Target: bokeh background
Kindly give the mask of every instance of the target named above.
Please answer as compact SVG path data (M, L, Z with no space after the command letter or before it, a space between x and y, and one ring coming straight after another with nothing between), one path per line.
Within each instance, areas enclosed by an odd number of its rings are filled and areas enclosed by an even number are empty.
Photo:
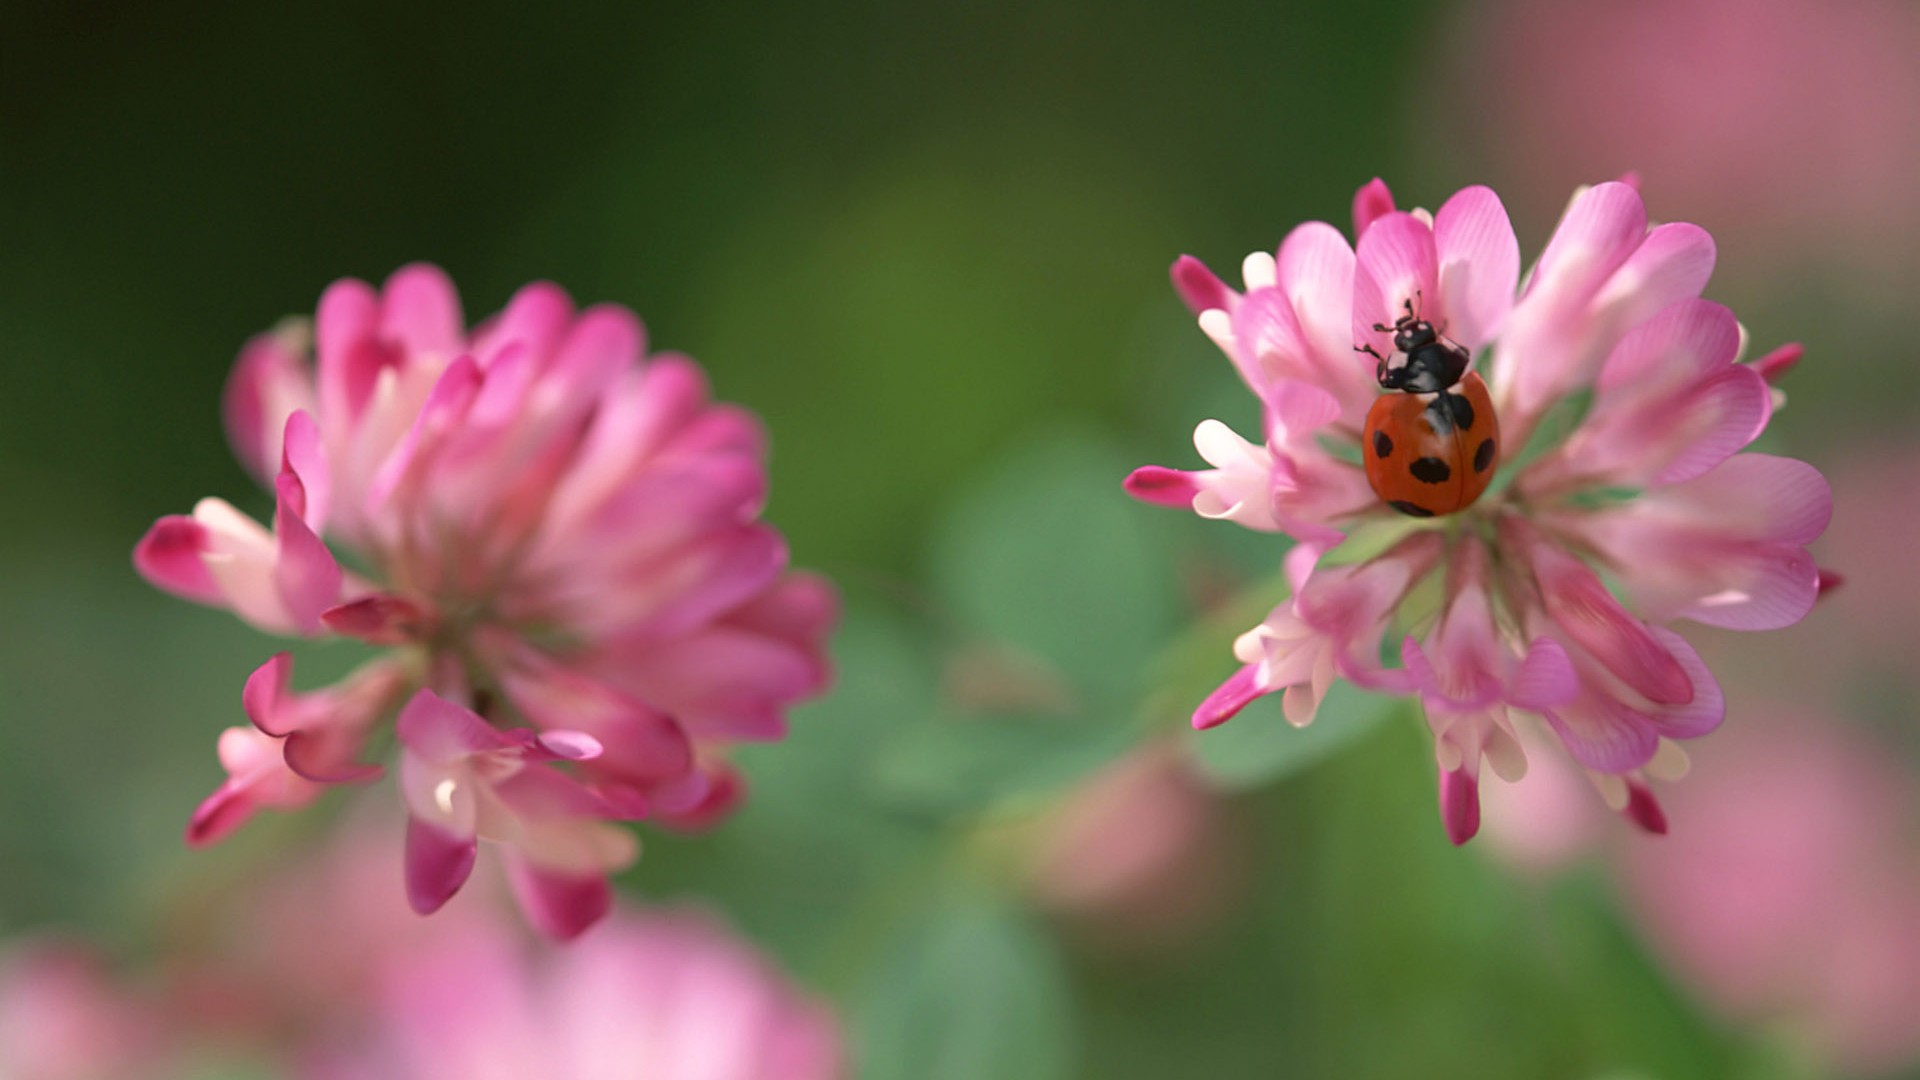
M315 844L350 798L292 820L258 821L220 851L186 853L178 830L220 775L212 739L239 718L238 687L273 646L227 616L163 598L133 576L128 552L150 521L212 493L262 507L219 430L218 394L238 345L347 275L376 279L417 258L445 266L477 319L535 277L639 311L656 346L693 353L723 396L761 411L774 434L772 521L848 595L839 691L798 714L791 741L743 756L756 796L736 820L701 838L650 835L630 895L710 907L841 1014L864 1077L1920 1077L1920 573L1920 434L1912 307L1920 275L1920 8L1895 0L1189 4L990 2L967 5L336 5L8 3L0 12L0 935L79 937L128 971L152 973L213 941L259 867ZM1760 350L1798 339L1808 348L1768 447L1815 461L1836 483L1836 522L1816 551L1849 582L1792 632L1708 642L1733 708L1671 801L1675 835L1653 841L1552 792L1491 808L1487 835L1454 851L1437 824L1427 737L1411 712L1351 696L1304 734L1258 708L1201 741L1180 733L1183 710L1230 665L1226 644L1283 554L1263 539L1126 502L1118 481L1136 463L1189 464L1192 425L1210 415L1247 427L1254 407L1166 285L1165 266L1184 251L1227 271L1304 219L1344 220L1353 189L1380 174L1405 204L1435 206L1463 183L1493 183L1536 252L1574 186L1632 171L1656 217L1705 224L1722 252L1710 296L1736 309ZM278 1076L270 1039L208 1050L206 1076ZM352 658L321 650L300 662L341 671Z

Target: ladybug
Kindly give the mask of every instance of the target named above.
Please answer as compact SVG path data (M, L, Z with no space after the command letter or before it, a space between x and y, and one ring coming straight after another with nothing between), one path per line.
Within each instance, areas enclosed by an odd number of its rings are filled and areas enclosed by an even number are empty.
M1377 359L1376 378L1385 392L1370 407L1363 433L1364 468L1373 491L1394 510L1415 517L1444 516L1464 509L1477 501L1492 479L1499 454L1498 425L1488 389L1479 375L1466 370L1471 359L1467 350L1442 338L1432 323L1418 317L1410 300L1403 315L1390 327L1375 323L1374 330L1393 333L1393 349L1407 359L1394 368L1371 345L1355 347Z

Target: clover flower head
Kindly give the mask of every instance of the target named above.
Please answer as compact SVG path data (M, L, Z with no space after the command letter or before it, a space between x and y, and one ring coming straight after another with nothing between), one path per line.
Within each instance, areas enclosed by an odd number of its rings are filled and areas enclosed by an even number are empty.
M1831 492L1817 469L1791 458L1745 452L1785 398L1771 385L1800 359L1795 345L1744 363L1745 334L1729 309L1700 297L1715 262L1712 238L1690 223L1652 224L1632 182L1610 182L1579 190L1523 283L1518 245L1503 205L1489 188L1467 187L1434 211L1398 211L1384 182L1373 180L1354 198L1354 246L1328 223L1299 225L1273 254L1248 255L1238 291L1189 256L1173 264L1172 283L1263 405L1263 441L1250 442L1211 419L1194 436L1208 471L1145 466L1126 480L1135 497L1295 538L1286 563L1294 594L1234 644L1241 668L1195 710L1194 727L1216 726L1262 695L1281 692L1288 721L1309 723L1334 679L1419 699L1435 737L1443 823L1455 844L1476 832L1480 762L1515 780L1527 767L1515 719L1540 716L1613 806L1652 832L1667 826L1647 777L1677 777L1686 761L1677 744L1719 725L1725 706L1714 676L1670 623L1681 620L1750 631L1786 627L1807 614L1826 581L1806 549L1831 517ZM1409 434L1459 453L1421 459L1385 493L1374 476L1401 461L1378 417L1411 394ZM1464 368L1423 386L1411 379L1434 347ZM1493 416L1481 416L1454 383L1482 385Z
M333 784L371 782L384 770L363 758L397 720L403 789L415 822L407 878L416 908L434 910L465 878L476 836L505 844L517 889L537 924L561 937L577 933L606 909L605 874L633 860L633 840L605 822L643 817L670 825L702 825L727 811L744 789L725 757L731 743L781 739L788 706L821 691L830 677L823 644L838 614L834 591L820 578L789 571L782 536L758 520L767 489L764 433L748 411L711 401L701 370L684 355L649 354L634 314L610 304L577 310L564 292L544 282L522 288L499 314L468 331L453 286L437 268L417 264L397 271L380 290L350 279L327 289L311 327L294 321L247 343L224 394L225 425L239 458L274 494L272 521L264 526L219 498L157 522L135 548L135 567L154 585L285 636L354 638L385 650L337 686L297 693L290 654L273 656L247 681L242 702L252 726L228 730L219 749L230 779L193 815L190 842L216 841L262 807L297 808Z

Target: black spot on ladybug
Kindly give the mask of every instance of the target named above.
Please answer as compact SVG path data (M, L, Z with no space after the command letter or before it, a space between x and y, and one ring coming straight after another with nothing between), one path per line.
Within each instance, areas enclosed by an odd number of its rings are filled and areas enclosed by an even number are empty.
M1481 442L1475 452L1473 467L1476 472L1484 472L1488 470L1493 462L1496 450L1494 438L1487 438Z
M1460 431L1465 432L1472 428L1477 417L1472 403L1464 394L1445 394L1442 399L1449 402L1455 424Z
M1377 456L1382 459L1389 457L1393 448L1393 441L1384 430L1376 430L1373 434L1373 447Z
M1476 419L1476 412L1470 401L1464 395L1442 392L1424 410L1429 426L1439 435L1447 435L1455 430L1464 431L1471 429Z
M1406 515L1418 518L1434 517L1433 512L1406 500L1392 500L1388 504L1394 509Z
M1423 457L1413 462L1409 467L1411 474L1419 481L1429 484L1438 484L1446 482L1451 477L1451 469L1444 460L1433 457Z

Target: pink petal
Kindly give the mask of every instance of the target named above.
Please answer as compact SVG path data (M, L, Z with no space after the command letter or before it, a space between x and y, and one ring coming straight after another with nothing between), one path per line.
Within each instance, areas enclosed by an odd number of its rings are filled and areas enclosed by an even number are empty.
M1710 277L1716 259L1715 246L1709 234L1696 225L1675 222L1655 226L1595 298L1596 307L1608 313L1613 326L1623 329L1634 325L1675 302L1698 296Z
M337 604L343 580L342 570L330 551L304 520L298 508L306 502L298 476L284 470L276 482L277 498L274 529L277 551L272 573L276 593L295 631L305 634L315 633L320 627L320 613Z
M679 832L700 832L713 828L728 817L743 803L747 793L747 781L739 771L728 763L720 762L703 771L691 772L690 777L699 777L705 782L698 787L698 797L688 800L668 800L663 796L661 809L655 814L655 821L663 827Z
M312 407L313 381L302 354L302 332L282 328L252 337L245 345L223 391L222 412L228 436L238 458L256 478L265 481L273 476L280 457L279 436L287 413Z
M508 876L516 899L531 924L542 933L557 941L571 941L606 916L611 909L612 891L604 875L569 875L543 869L522 857L507 858Z
M535 745L553 760L586 761L598 758L605 752L602 744L592 736L583 732L564 730L550 730L537 735Z
M1390 326L1407 312L1403 304L1411 301L1417 314L1437 325L1447 324L1450 314L1445 308L1446 299L1439 290L1433 230L1426 223L1405 212L1396 212L1377 219L1362 238L1357 249L1351 328L1354 344L1370 344L1383 355L1392 356L1392 333L1373 330L1374 325Z
M464 350L464 322L457 293L451 281L438 267L424 263L414 263L396 270L386 281L382 290L380 331L382 338L399 344L412 355L435 355L445 360Z
M1620 679L1653 702L1668 704L1686 703L1695 692L1679 660L1663 647L1653 630L1624 610L1594 572L1577 561L1542 545L1535 548L1535 565L1548 615L1571 638Z
M439 910L461 887L471 874L477 855L477 840L471 836L462 837L410 816L408 823L405 844L405 882L409 902L416 914L427 915Z
M753 597L779 577L788 564L785 538L771 528L754 523L703 540L665 558L631 568L601 585L597 595L573 597L577 617L584 626L597 627L624 640L666 637L690 631Z
M152 585L182 598L213 606L226 606L225 594L201 557L212 545L206 525L189 516L171 515L158 519L135 547L133 561L137 572Z
M1539 712L1572 701L1579 691L1578 677L1564 648L1551 638L1539 637L1530 643L1525 659L1508 687L1508 701L1515 706L1531 712Z
M423 761L438 764L447 764L471 755L508 748L512 743L472 711L448 701L429 689L423 688L416 692L399 714L395 728L400 742Z
M358 784L370 782L384 776L385 769L382 765L355 761L365 741L359 732L336 726L327 726L290 733L284 741L284 759L289 770L306 780L318 784Z
M773 637L797 645L819 648L838 623L840 608L838 589L821 575L800 571L787 573L776 586L728 615L728 625Z
M376 329L379 316L379 298L371 287L357 279L343 279L330 286L321 296L315 324L319 410L331 426L353 424L372 392L379 371L391 362L391 356L377 340Z
M596 397L624 371L640 363L645 355L646 340L644 328L631 310L615 305L596 305L582 312L558 348L548 368L548 377L565 393L583 397Z
M1470 349L1476 349L1490 341L1512 307L1519 274L1519 249L1509 218L1500 200L1489 188L1477 186L1465 188L1448 200L1436 214L1432 231L1437 260L1439 288L1444 291L1448 320L1441 332Z
M331 499L330 473L318 427L312 416L304 410L297 410L288 415L283 430L280 474L297 476L305 501L298 511L315 533L324 531Z
M1195 730L1205 730L1219 725L1230 719L1255 699L1268 692L1260 687L1257 680L1258 666L1251 664L1243 667L1203 700L1192 715L1191 724Z
M250 675L243 688L242 698L243 710L253 724L263 733L275 737L284 737L297 727L297 718L289 711L290 684L293 661L290 653L282 652L273 656Z
M1375 392L1371 359L1353 352L1352 326L1353 284L1356 261L1354 249L1335 227L1323 222L1307 222L1292 229L1281 244L1276 257L1276 284L1290 301L1305 343L1313 350L1320 362L1333 365L1325 374L1337 380L1323 387L1346 399L1355 386L1369 397Z
M185 834L185 842L192 847L201 847L213 844L229 835L247 821L259 807L251 797L246 785L235 779L229 779L198 805L190 819Z
M672 718L642 702L584 674L556 666L534 671L511 671L503 674L503 687L516 708L543 729L571 729L592 737L601 750L595 773L611 773L624 782L650 787L685 774L693 767L692 747L685 731Z
M1658 748L1658 736L1641 714L1589 687L1582 697L1567 705L1548 710L1544 715L1571 755L1581 764L1598 771L1617 774L1641 767L1651 760Z
M1647 235L1646 209L1638 192L1626 184L1611 182L1599 184L1579 194L1569 206L1536 265L1528 291L1547 290L1586 293L1597 288L1606 277L1625 262Z
M1657 733L1672 739L1696 738L1716 730L1725 718L1725 700L1719 683L1700 656L1682 636L1664 627L1650 627L1652 634L1682 668L1693 690L1691 699L1681 704L1650 710L1649 717Z
M1395 204L1387 184L1377 176L1357 190L1352 202L1352 214L1355 239L1364 237L1368 227L1382 217L1395 211Z
M533 282L517 291L500 314L473 331L471 351L483 367L489 367L504 347L517 344L536 357L550 356L569 329L573 316L573 303L564 290L550 282Z
M482 376L473 358L463 355L447 366L439 377L406 433L381 462L368 489L366 500L370 508L381 508L407 478L416 461L435 441L454 428L480 390Z
M1268 287L1251 290L1233 312L1232 323L1235 347L1230 355L1246 384L1258 395L1264 397L1269 386L1279 378L1302 375L1307 358L1307 347L1290 299L1277 288Z
M1455 846L1463 845L1477 833L1480 823L1480 810L1477 780L1468 767L1464 766L1460 769L1440 772L1439 795L1441 816L1449 839Z
M428 614L412 601L392 594L378 593L325 610L320 614L321 623L333 633L381 646L396 646L420 640L432 630L432 621Z
M782 738L786 730L781 706L819 692L828 672L817 651L721 624L696 634L669 641L636 641L628 648L609 652L607 660L611 673L640 697L662 709L699 738L760 741Z

